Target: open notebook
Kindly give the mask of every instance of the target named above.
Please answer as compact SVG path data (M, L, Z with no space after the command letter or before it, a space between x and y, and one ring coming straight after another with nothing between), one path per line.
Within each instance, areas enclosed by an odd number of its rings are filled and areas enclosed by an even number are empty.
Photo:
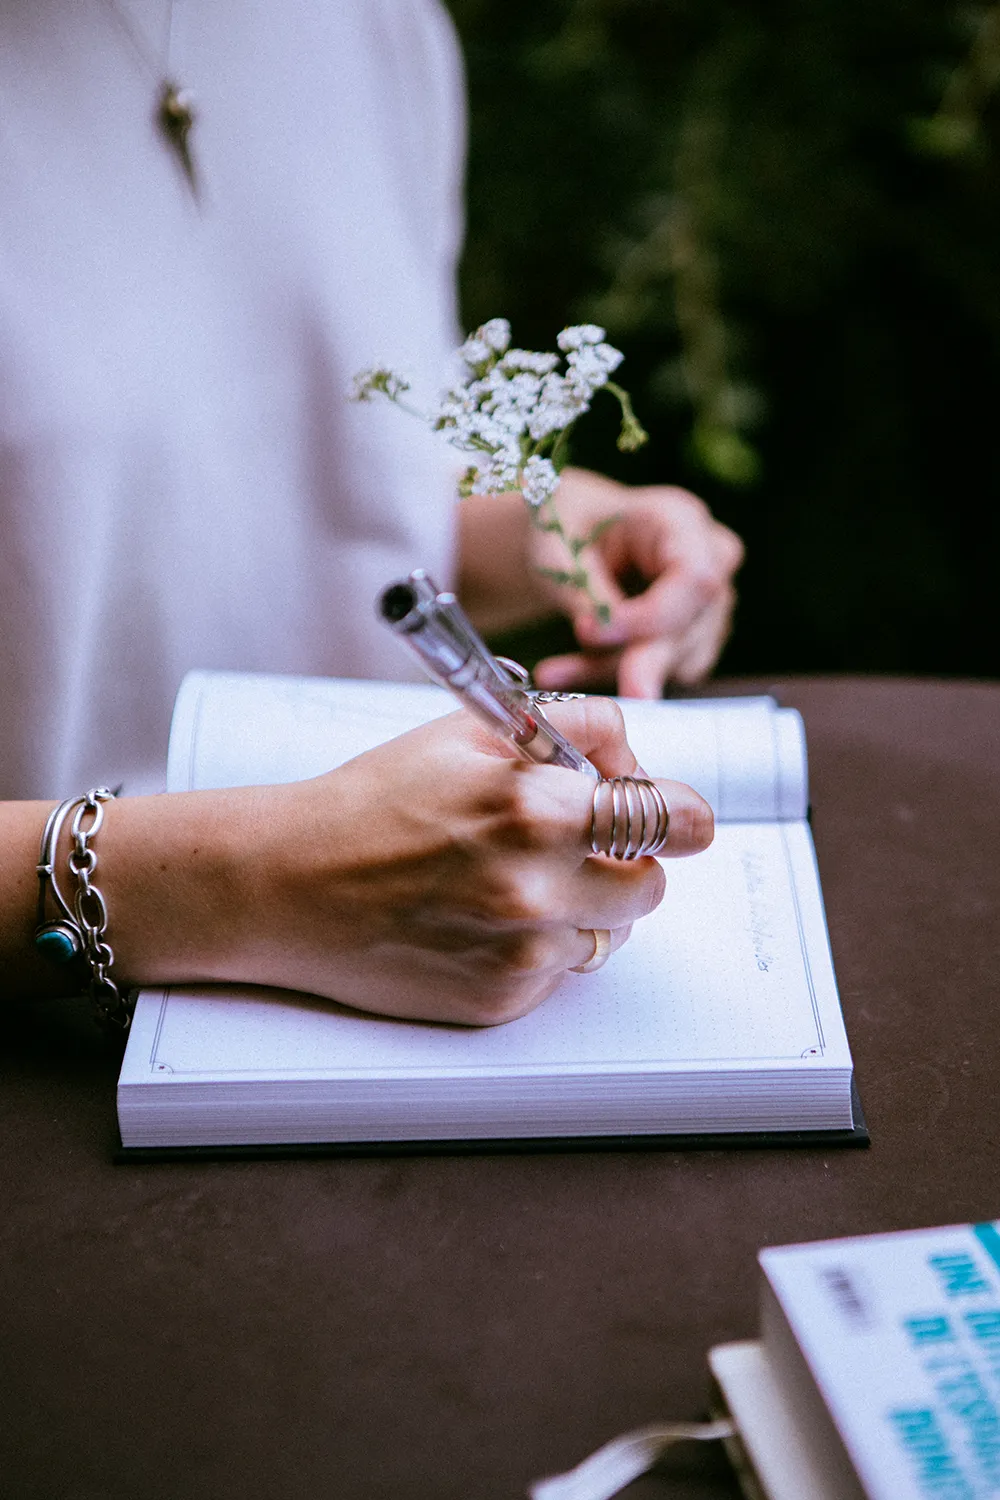
M434 1143L583 1142L770 1138L863 1141L807 815L806 752L799 714L760 698L651 702L622 700L631 745L646 772L686 781L699 789L717 813L717 838L707 853L669 863L666 900L598 974L573 975L530 1016L489 1029L392 1021L285 991L217 988L148 990L140 994L120 1076L117 1107L123 1148L338 1146L347 1149L432 1149ZM455 709L450 694L431 686L196 671L184 679L175 708L167 772L170 790L293 780L312 776L420 722Z

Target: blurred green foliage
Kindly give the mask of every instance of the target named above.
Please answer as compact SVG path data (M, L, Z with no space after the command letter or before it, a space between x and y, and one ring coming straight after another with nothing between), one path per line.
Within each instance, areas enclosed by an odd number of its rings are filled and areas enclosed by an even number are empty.
M748 542L737 628L722 669L751 672L859 670L997 676L998 443L995 434L1000 368L1000 8L918 0L448 0L466 51L471 115L463 312L468 327L496 314L509 317L520 345L547 349L565 322L600 321L627 355L621 376L654 440L638 456L615 453L613 404L581 426L572 457L631 482L673 481L698 491Z

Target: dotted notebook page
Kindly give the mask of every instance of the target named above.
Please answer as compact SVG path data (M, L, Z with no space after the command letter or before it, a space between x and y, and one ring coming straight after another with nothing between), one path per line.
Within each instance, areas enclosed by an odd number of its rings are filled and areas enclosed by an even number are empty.
M666 1062L678 1072L725 1064L750 1068L772 1060L848 1066L849 1053L839 1009L810 837L805 825L723 825L710 851L690 859L667 862L667 896L658 911L635 926L631 940L596 975L572 976L532 1015L496 1028L480 1029L400 1022L367 1016L308 997L272 991L172 990L164 1002L144 1007L123 1068L122 1082L259 1078L284 1079L382 1075L428 1077L465 1073L513 1074L657 1067Z

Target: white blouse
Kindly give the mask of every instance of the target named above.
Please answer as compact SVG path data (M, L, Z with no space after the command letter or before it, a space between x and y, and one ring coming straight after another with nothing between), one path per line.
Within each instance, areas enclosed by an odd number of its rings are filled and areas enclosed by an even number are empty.
M197 102L191 146L202 190L198 202L155 122L169 0L0 0L0 796L58 798L101 782L139 791L161 786L171 708L180 677L192 666L352 676L412 676L400 645L375 620L373 602L382 585L418 565L448 581L453 569L454 455L419 423L388 404L351 405L346 394L356 371L383 362L411 377L418 401L438 392L456 341L455 265L460 239L464 114L462 70L450 21L432 0L174 0L169 71Z

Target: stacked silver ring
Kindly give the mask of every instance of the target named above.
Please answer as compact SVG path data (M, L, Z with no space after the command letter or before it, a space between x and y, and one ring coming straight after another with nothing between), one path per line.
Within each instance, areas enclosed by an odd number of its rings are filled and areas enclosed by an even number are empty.
M657 786L650 780L628 776L618 776L602 780L595 786L592 803L591 846L594 854L605 854L621 860L630 860L662 852L666 845L669 833L669 812L665 798Z

